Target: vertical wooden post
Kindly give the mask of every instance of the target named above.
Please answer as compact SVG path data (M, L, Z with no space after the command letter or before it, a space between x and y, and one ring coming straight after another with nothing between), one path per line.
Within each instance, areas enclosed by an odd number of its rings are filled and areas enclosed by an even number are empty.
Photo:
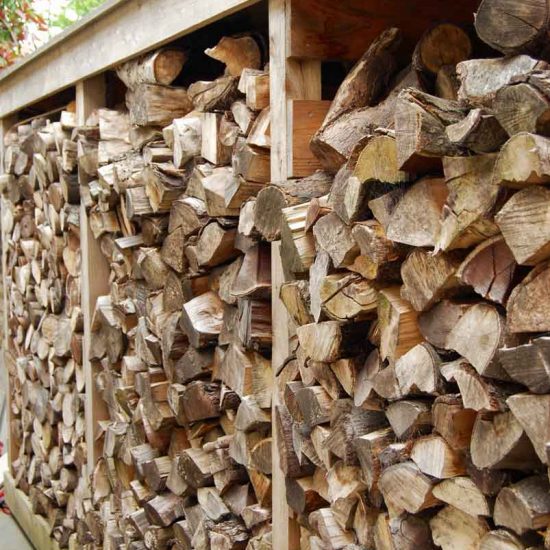
M97 297L109 293L109 266L99 247L99 243L95 240L90 228L85 206L81 204L80 213L82 269L81 284L81 293L84 322L83 363L85 378L85 391L86 395L85 410L87 457L88 470L91 474L101 453L101 442L96 441L96 429L98 421L109 417L106 405L96 390L95 383L94 368L90 360L91 321ZM79 125L84 125L87 118L94 109L105 106L105 79L103 74L77 83L76 96L77 121Z
M2 245L1 249L2 265L2 340L1 344L2 348L2 374L0 378L1 391L5 396L4 409L3 414L0 414L0 421L5 422L8 447L8 459L11 473L13 462L17 456L18 442L11 437L12 411L11 402L11 394L9 380L9 366L10 362L9 351L8 322L8 297L6 281L7 277L7 232L4 226L4 222L5 198L1 197L0 213L1 219L1 239ZM4 161L5 152L4 139L10 128L17 122L17 115L11 115L0 120L0 173L4 173L5 168Z
M292 0L269 0L269 7L271 132L271 182L283 182L291 175L292 159L292 121L290 115L290 102L295 99L321 100L321 74L319 61L300 60L288 58ZM297 521L292 518L286 499L285 477L280 465L274 415L275 407L281 403L279 392L275 390L273 399L272 501L273 513L273 548L279 550L300 550L300 531ZM274 242L272 246L272 366L277 389L276 373L289 354L289 344L291 325L285 308L279 298L279 291L284 278L280 254L280 242Z

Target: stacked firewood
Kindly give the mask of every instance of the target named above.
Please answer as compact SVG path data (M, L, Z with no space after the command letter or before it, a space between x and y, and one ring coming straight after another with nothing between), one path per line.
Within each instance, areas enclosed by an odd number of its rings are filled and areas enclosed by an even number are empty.
M59 122L51 123L43 119L20 125L8 135L5 156L5 174L0 177L3 196L2 221L6 259L5 289L8 303L8 346L5 355L10 378L10 444L14 450L12 468L17 486L28 494L35 513L45 516L53 536L63 548L76 528L76 490L86 459L84 404L84 380L82 364L83 321L80 306L80 225L74 113L64 111Z
M103 451L92 476L92 503L81 531L80 544L90 548L266 549L271 547L271 419L272 376L271 367L270 246L261 241L254 225L255 195L270 181L269 76L261 70L263 53L256 39L248 35L224 39L206 54L226 64L225 73L214 81L198 81L186 88L169 86L185 66L186 53L164 49L119 67L118 74L127 86L126 110L99 109L80 131L87 136L79 152L82 191L93 232L110 267L110 294L98 298L93 318L90 357L93 362L97 389L102 395L108 412L98 431Z
M484 0L475 22L480 37L509 56L471 60L473 50L483 46L458 27L444 23L428 30L415 47L411 65L403 68L400 30L390 28L375 40L341 85L326 118L310 145L326 170L308 179L265 189L257 199L257 212L265 194L282 214L263 218L262 232L267 239L281 238L282 259L287 278L280 295L296 327L293 352L278 375L282 406L276 408L276 426L281 462L286 478L287 500L301 527L301 549L334 550L343 548L414 549L542 548L550 515L550 498L548 477L550 393L550 166L549 162L550 66L540 59L548 30L547 3L536 30L531 4ZM312 183L330 177L330 194L313 200L306 193ZM507 25L533 34L533 41L509 29Z

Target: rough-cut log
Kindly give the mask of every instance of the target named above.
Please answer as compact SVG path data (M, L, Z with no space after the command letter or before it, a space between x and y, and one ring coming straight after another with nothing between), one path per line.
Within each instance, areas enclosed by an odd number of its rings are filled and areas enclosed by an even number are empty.
M539 184L545 184L550 182L550 163L548 159L550 148L550 139L526 132L522 132L513 136L504 144L498 156L494 171L493 182L505 186L521 188L528 185Z
M538 462L536 454L526 434L511 412L505 412L496 415L492 418L485 419L480 415L476 420L472 434L471 453L472 462L477 468L504 469L513 469L520 470L535 467Z
M404 511L414 514L437 505L438 501L433 495L432 491L435 484L429 477L423 474L413 462L404 462L389 467L383 471L378 484L381 492L387 505L393 510L398 513Z
M209 112L216 111L222 111L230 108L232 103L238 98L237 82L237 78L229 76L223 76L214 81L199 81L192 84L187 91L189 98L192 102L196 110Z
M505 303L512 289L517 269L517 264L509 247L501 235L487 240L477 246L464 260L457 271L457 275L463 283L472 287L479 295L488 300L501 304Z
M506 402L512 412L525 431L531 441L536 452L541 462L547 463L546 448L546 443L548 435L547 420L550 415L550 395L515 394L508 398Z
M457 73L461 84L458 93L458 98L476 107L491 107L498 91L516 78L527 74L536 69L545 69L547 64L525 55L520 56L490 59L479 59L463 61L457 65Z
M315 361L330 362L346 356L351 355L361 350L364 346L361 336L365 337L365 323L360 323L346 324L335 321L328 321L321 323L314 323L301 326L297 328L297 332L300 344L304 349L309 357Z
M548 4L543 0L535 0L527 4L519 3L508 0L483 0L478 9L475 20L475 28L480 38L493 48L509 55L524 53L536 53L543 43L548 30L549 20L549 11Z
M521 132L526 132L546 136L550 136L549 116L550 101L548 97L548 88L547 71L540 71L535 77L528 76L517 82L504 87L497 92L493 105L493 109L495 116L501 125L510 137Z
M524 265L535 265L550 257L550 231L547 221L550 214L549 200L550 196L550 191L542 187L530 187L520 191L513 196L498 213L495 219L505 239L517 262Z
M521 535L530 530L537 530L547 525L550 518L550 499L548 479L545 477L531 476L509 487L503 488L498 495L495 503L494 518L496 525L506 527Z
M363 56L348 74L338 90L327 114L321 132L324 126L344 113L363 107L374 105L386 91L390 80L397 68L396 54L401 41L400 29L392 28L385 31L373 41Z
M455 381L457 384L461 393L462 403L468 409L487 412L496 412L506 410L504 402L508 394L501 388L491 383L479 375L476 370L463 359L459 359L441 366L441 374L448 381Z
M445 132L451 143L468 149L479 154L496 152L507 139L507 134L497 118L481 109L474 109L461 121L450 125L446 127Z
M440 511L430 521L430 525L433 539L436 545L444 550L457 550L461 548L478 548L481 540L485 534L489 531L489 527L486 521L482 518L476 517L451 506L447 506Z
M418 318L418 323L419 329L422 335L429 343L438 348L445 348L448 336L458 321L470 307L469 304L463 304L446 300L442 300L431 309L421 314Z
M405 395L420 393L430 394L435 395L441 393L443 389L443 381L439 372L441 361L435 349L429 344L424 342L413 347L403 355L396 360L395 365L395 375L397 379L401 393Z
M482 539L479 546L480 550L524 550L527 548L523 542L514 534L504 529L497 529L487 533Z
M405 400L402 400L389 404L385 412L389 422L396 436L400 439L407 439L431 430L432 422L432 416L428 403L421 401Z
M446 344L446 349L452 349L459 353L469 361L481 375L491 377L507 379L505 374L496 357L498 349L503 346L510 338L507 334L506 325L506 320L495 307L484 303L480 303L469 308L459 320L448 336Z
M419 439L415 442L411 451L411 458L422 472L433 477L440 479L445 479L455 477L464 474L466 471L464 463L460 455L451 448L442 437L435 435L431 435Z
M457 477L445 480L436 486L433 491L434 496L443 502L472 516L491 516L492 512L489 500L487 498L469 477Z
M291 180L279 184L266 187L260 190L257 196L254 223L260 234L269 242L280 238L281 222L281 212L283 208L307 202L312 199L321 197L329 193L333 177L324 171L317 171L312 175L297 181Z
M205 54L214 59L218 60L226 65L226 73L234 77L240 77L243 70L247 68L254 69L260 69L261 61L261 51L255 39L250 36L243 36L239 37L223 37L217 45L211 48L205 49Z
M194 111L182 118L173 120L173 160L176 168L182 168L188 162L201 154L202 140L202 132L203 118L202 114Z
M186 90L182 88L175 88L164 86L149 84L140 84L134 89L128 92L127 98L127 102L132 122L139 126L162 126L172 122L173 119L181 117L189 113L192 109L192 104Z
M126 62L117 69L117 74L127 87L132 89L137 87L140 84L153 84L170 85L180 73L187 59L187 55L184 51L172 49L165 49L156 51L140 58Z
M406 300L418 311L423 311L429 308L447 294L452 293L459 283L456 271L460 264L460 257L441 253L434 255L423 250L415 249L406 259L401 268L401 273L403 284L401 295Z
M316 133L311 142L311 149L318 158L325 169L334 173L353 155L354 151L364 138L374 135L377 128L392 129L394 126L394 119L397 97L402 89L413 87L421 88L416 72L408 68L395 77L395 81L391 85L392 89L388 96L377 105L365 107L344 113L324 126L322 130Z
M387 237L395 242L420 247L433 247L438 240L440 232L440 219L443 206L447 200L448 190L443 179L437 178L424 178L412 186L404 195L402 199L398 202L390 216L387 228Z
M361 320L374 317L378 306L378 294L375 288L369 281L362 279L356 275L334 274L326 277L321 284L319 291L322 309L329 318L337 321L356 320Z
M435 26L427 30L420 39L413 54L413 67L418 71L436 75L443 66L454 65L469 58L471 54L472 46L470 39L463 29L455 25L448 23L444 23Z
M423 339L419 331L417 321L417 313L411 308L410 304L400 297L400 292L398 287L392 287L379 292L379 299L378 309L380 338L380 351L382 359L388 358L394 361L406 353L416 345L423 341Z
M190 301L184 304L180 325L194 347L201 348L216 340L222 328L223 312L223 307L221 301L216 293L210 291L197 297Z
M314 226L313 231L317 245L328 253L335 267L340 268L350 264L359 253L358 246L353 238L350 230L334 212L322 217Z
M501 189L492 182L494 164L496 159L496 155L480 155L469 157L448 157L443 160L445 179L449 190L449 194L443 210L440 235L437 243L436 250L447 250L457 248L467 248L480 242L498 233L498 229L491 218Z
M445 130L447 126L461 121L465 112L458 102L444 100L411 88L402 91L399 95L396 105L395 118L395 124L398 159L398 165L401 170L420 173L431 170L440 166L441 157L460 155L461 147L450 141Z
M550 393L550 338L546 337L540 337L527 344L508 348L501 348L499 351L499 359L504 369L513 380L524 385L531 391L538 394Z
M548 301L548 297L547 290L550 283L550 267L545 263L534 268L524 280L519 285L515 287L511 294L507 304L507 316L508 328L512 333L523 332L541 332L550 330L550 305Z

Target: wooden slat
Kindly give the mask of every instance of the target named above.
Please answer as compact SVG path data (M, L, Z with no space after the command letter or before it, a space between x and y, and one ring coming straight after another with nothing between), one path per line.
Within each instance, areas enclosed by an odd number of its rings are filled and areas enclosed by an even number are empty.
M100 249L99 244L94 238L89 223L85 207L82 203L80 212L82 268L81 286L82 306L84 322L83 363L85 378L86 398L85 407L86 437L88 457L88 469L91 473L101 453L102 445L101 441L96 441L97 421L109 418L107 407L100 394L96 391L94 369L89 359L90 353L91 321L97 297L109 293L109 266ZM85 120L93 110L105 105L105 81L102 74L94 78L78 83L76 90L77 116L78 124L84 124Z
M111 0L94 16L80 23L61 38L46 46L27 60L0 75L0 118L10 113L97 74L126 60L177 38L258 2L260 0L151 0L143 1Z
M305 177L310 175L322 167L320 161L316 158L309 147L311 139L315 133L320 127L331 105L331 101L311 100L295 100L290 102L289 109L289 116L291 120L292 128L292 163L290 169L289 177Z
M59 545L54 539L50 538L48 524L45 518L37 515L33 514L30 501L26 494L16 488L13 477L7 472L4 477L4 490L6 501L14 518L34 547L38 550L59 550ZM0 547L10 550L8 543L0 543Z
M3 387L3 393L6 397L5 410L5 420L7 427L6 432L8 439L7 443L8 451L8 459L11 471L13 461L17 455L18 447L18 442L11 437L11 428L13 415L11 404L11 394L9 380L9 370L8 366L12 363L9 355L8 336L8 300L6 280L7 272L7 244L6 232L3 224L4 216L5 201L3 197L0 200L0 206L1 226L0 231L2 242L2 341L2 353L3 357L0 383ZM8 131L16 121L16 116L9 116L2 119L0 125L0 173L4 173L4 137Z
M292 138L292 120L289 102L293 100L321 100L321 79L320 62L288 59L290 9L290 0L270 0L269 4L271 129L271 178L274 183L286 180L292 172L293 161ZM273 429L272 499L273 529L273 548L279 550L298 550L300 546L300 533L297 521L291 518L290 510L286 501L285 476L281 469L277 448L277 432ZM288 355L289 347L289 318L283 305L279 298L279 290L284 278L280 256L280 243L272 243L272 327L273 333L272 364L274 376ZM273 400L273 407L280 403L280 397L276 391Z
M332 59L359 59L374 38L387 28L398 27L403 31L406 45L410 49L423 32L434 23L445 21L472 25L474 20L473 15L479 4L479 0L463 0L455 2L444 0L342 0L338 2L331 0L293 0L290 23L290 56L299 58Z
M273 397L272 408L272 506L273 528L273 548L283 550L300 550L300 533L298 524L290 515L290 510L286 500L286 493L285 476L281 468L278 450L278 442L275 417L275 407L281 404L281 397L277 389L277 371L289 355L290 326L289 317L283 304L279 297L280 287L284 281L284 277L280 254L280 241L272 243L272 342L272 363L275 391Z

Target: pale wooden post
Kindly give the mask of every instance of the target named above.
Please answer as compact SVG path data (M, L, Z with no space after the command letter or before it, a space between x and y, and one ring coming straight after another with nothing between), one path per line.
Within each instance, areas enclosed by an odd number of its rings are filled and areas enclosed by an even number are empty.
M271 154L271 178L274 183L284 181L291 175L292 165L292 123L290 118L291 101L299 99L317 100L321 98L321 82L320 61L290 60L288 55L290 24L291 0L269 0L270 64ZM281 402L279 392L275 391L273 397L272 501L273 533L273 548L279 550L300 550L300 530L297 522L292 516L286 500L285 475L281 469L278 451L274 409ZM272 367L275 379L274 387L277 388L276 373L289 354L289 341L292 329L286 310L279 298L279 291L284 278L280 255L280 242L274 242L272 246Z
M100 394L96 391L93 365L90 360L91 321L97 297L109 293L109 265L91 231L85 206L81 203L80 210L81 248L82 267L81 284L82 307L84 322L83 357L83 365L85 376L85 412L87 455L87 464L89 473L93 472L102 448L101 442L96 442L96 429L98 421L109 418L107 407ZM80 82L76 85L76 98L77 120L78 125L84 125L87 118L94 109L105 106L105 79L103 74Z

